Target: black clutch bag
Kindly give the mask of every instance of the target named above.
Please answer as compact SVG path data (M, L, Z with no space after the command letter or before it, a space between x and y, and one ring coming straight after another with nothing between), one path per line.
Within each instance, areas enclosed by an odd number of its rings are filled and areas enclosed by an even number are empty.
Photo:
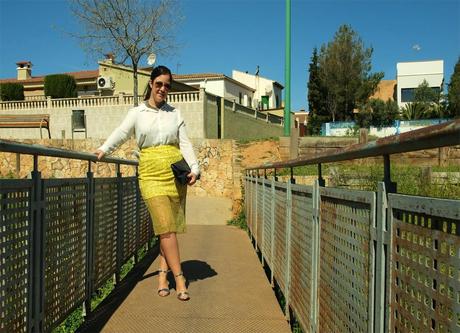
M191 171L191 170L185 159L181 159L181 160L172 164L171 163L171 168L174 175L177 180L180 184L185 185L188 183L189 179L187 176ZM197 179L198 180L199 179L199 175L198 174Z

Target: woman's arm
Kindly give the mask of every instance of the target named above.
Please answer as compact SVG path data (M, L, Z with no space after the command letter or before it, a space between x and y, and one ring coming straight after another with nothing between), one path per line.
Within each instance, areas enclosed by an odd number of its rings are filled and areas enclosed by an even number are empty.
M115 129L107 139L102 146L97 149L96 153L99 159L106 154L109 154L115 150L116 148L127 140L133 132L136 118L136 109L131 109L120 125L120 126Z
M181 153L187 163L191 167L191 172L197 177L200 173L199 165L195 154L193 148L193 146L188 137L186 131L185 124L183 120L179 126L179 145Z

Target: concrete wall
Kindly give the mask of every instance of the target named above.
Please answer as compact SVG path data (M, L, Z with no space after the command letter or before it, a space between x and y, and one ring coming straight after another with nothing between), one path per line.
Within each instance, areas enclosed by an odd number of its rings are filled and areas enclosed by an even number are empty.
M211 139L218 139L218 134L219 128L218 119L219 115L218 115L220 99L216 96L210 94L206 94L205 109L205 124L206 138Z
M393 126L380 128L372 127L369 128L369 135L379 137L385 137L423 128L425 127L443 123L449 121L449 119L419 119L421 120L395 121ZM323 136L348 136L353 135L354 125L355 127L355 122L335 122L333 123L323 123L321 131Z
M283 135L283 127L279 124L273 124L255 117L257 114L254 110L246 108L238 104L225 100L222 115L222 138L243 139L253 139L260 138L277 137Z

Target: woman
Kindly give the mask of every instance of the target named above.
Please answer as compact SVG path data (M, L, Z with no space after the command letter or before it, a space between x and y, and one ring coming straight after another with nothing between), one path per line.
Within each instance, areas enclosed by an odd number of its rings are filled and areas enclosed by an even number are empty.
M196 181L200 171L193 147L187 136L184 121L181 116L179 110L166 103L166 99L172 84L172 73L166 66L158 66L152 71L143 104L131 109L121 124L95 153L99 159L108 154L129 138L133 130L138 145L141 150L139 160L139 185L142 196L145 201L152 219L155 234L160 238L160 254L158 290L158 295L164 297L170 294L167 277L170 268L175 277L177 297L182 301L186 301L190 299L181 267L178 244L176 234L185 232L185 206L186 186L182 185L174 179L170 165L184 158L192 170L188 175L188 185L193 185Z

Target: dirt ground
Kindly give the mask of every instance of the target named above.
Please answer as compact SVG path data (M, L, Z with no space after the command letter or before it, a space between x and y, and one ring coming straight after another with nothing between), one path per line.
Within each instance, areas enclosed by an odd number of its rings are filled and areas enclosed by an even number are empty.
M242 167L247 168L245 167L257 166L267 162L275 162L280 160L279 141L256 141L242 146Z

